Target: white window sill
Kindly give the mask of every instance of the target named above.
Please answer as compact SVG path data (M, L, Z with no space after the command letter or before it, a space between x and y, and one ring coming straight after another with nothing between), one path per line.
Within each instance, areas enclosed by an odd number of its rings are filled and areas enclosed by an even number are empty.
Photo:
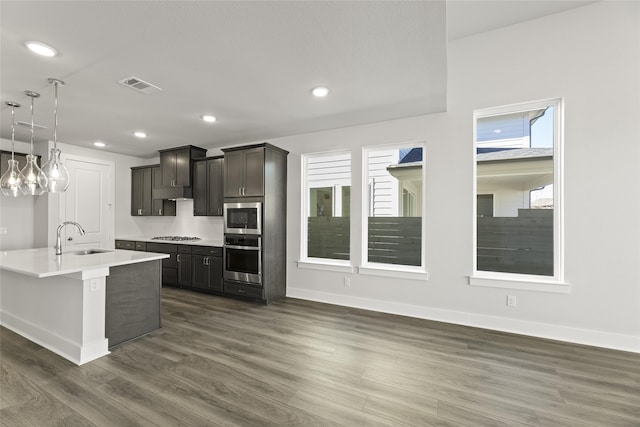
M504 276L499 274L476 274L469 277L469 285L476 286L490 287L543 292L562 293L566 294L571 292L571 288L570 284L551 278L547 279L536 276L514 275L505 274Z
M429 277L428 272L419 267L399 266L384 264L367 264L358 268L358 273L364 275L398 278L427 281Z
M354 268L349 261L334 260L326 259L308 259L297 261L297 268L320 270L340 272L347 273L353 273Z

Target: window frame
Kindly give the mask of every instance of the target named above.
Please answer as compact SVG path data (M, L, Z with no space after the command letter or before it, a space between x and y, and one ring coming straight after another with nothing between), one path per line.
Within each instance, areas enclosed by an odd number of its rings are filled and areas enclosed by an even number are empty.
M469 279L469 285L483 286L551 292L566 293L570 292L570 286L565 282L564 271L564 203L563 167L564 155L564 99L560 97L480 109L473 111L473 193L472 226L473 232L472 239L472 273ZM554 276L549 276L486 271L477 269L477 141L477 123L479 119L499 115L529 111L553 106L554 122L553 169L554 177L553 186L554 196L553 229L554 267Z
M308 257L308 220L310 213L309 185L308 172L308 158L315 158L330 157L342 154L349 154L350 180L350 187L354 184L351 175L353 168L353 156L351 150L336 150L330 151L311 153L306 153L301 155L301 181L302 185L301 210L300 239L300 257L297 264L299 268L306 268L337 271L348 272L353 272L353 252L350 245L349 256L349 260L344 260L328 258ZM332 185L334 194L336 185ZM332 209L335 210L335 205Z
M358 274L378 276L424 280L428 280L426 249L427 236L426 207L426 141L415 141L366 146L362 147L361 154L362 169L361 202L361 231L360 262L358 268ZM412 148L422 147L422 162L421 175L422 181L421 214L421 266L414 266L368 262L368 218L370 214L370 200L369 196L370 182L368 163L369 153L375 151L390 149Z

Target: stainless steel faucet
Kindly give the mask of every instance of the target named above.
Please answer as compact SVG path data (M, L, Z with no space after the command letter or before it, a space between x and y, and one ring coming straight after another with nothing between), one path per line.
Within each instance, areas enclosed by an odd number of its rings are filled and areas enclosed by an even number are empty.
M61 255L62 253L61 231L64 226L69 224L74 225L77 227L81 235L85 235L85 231L82 227L81 225L76 222L71 221L67 221L60 224L57 228L57 234L56 243L54 247L56 256L57 255Z

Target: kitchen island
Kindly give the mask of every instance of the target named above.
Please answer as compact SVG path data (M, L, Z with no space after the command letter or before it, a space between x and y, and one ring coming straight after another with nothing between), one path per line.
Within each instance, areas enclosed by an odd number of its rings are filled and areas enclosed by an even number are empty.
M121 324L128 313L133 313L146 308L129 305L141 303L151 307L153 313L157 312L157 327L159 327L160 285L160 260L169 257L165 254L136 251L97 249L65 252L57 256L51 247L0 252L0 325L5 327L79 365L109 354L109 336L105 332L105 326ZM130 298L137 295L137 288L146 284L147 291L143 298ZM123 342L136 337L124 335L118 330L117 342ZM108 293L113 289L115 293L109 302ZM134 267L139 264L141 274L137 274ZM133 328L139 330L139 324Z

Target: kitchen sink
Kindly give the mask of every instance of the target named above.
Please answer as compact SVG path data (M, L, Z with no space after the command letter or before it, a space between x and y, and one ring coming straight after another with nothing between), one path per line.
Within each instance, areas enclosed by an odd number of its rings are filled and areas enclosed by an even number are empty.
M102 253L113 252L113 250L109 249L88 249L84 250L72 252L71 253L75 255L82 255L97 254Z

